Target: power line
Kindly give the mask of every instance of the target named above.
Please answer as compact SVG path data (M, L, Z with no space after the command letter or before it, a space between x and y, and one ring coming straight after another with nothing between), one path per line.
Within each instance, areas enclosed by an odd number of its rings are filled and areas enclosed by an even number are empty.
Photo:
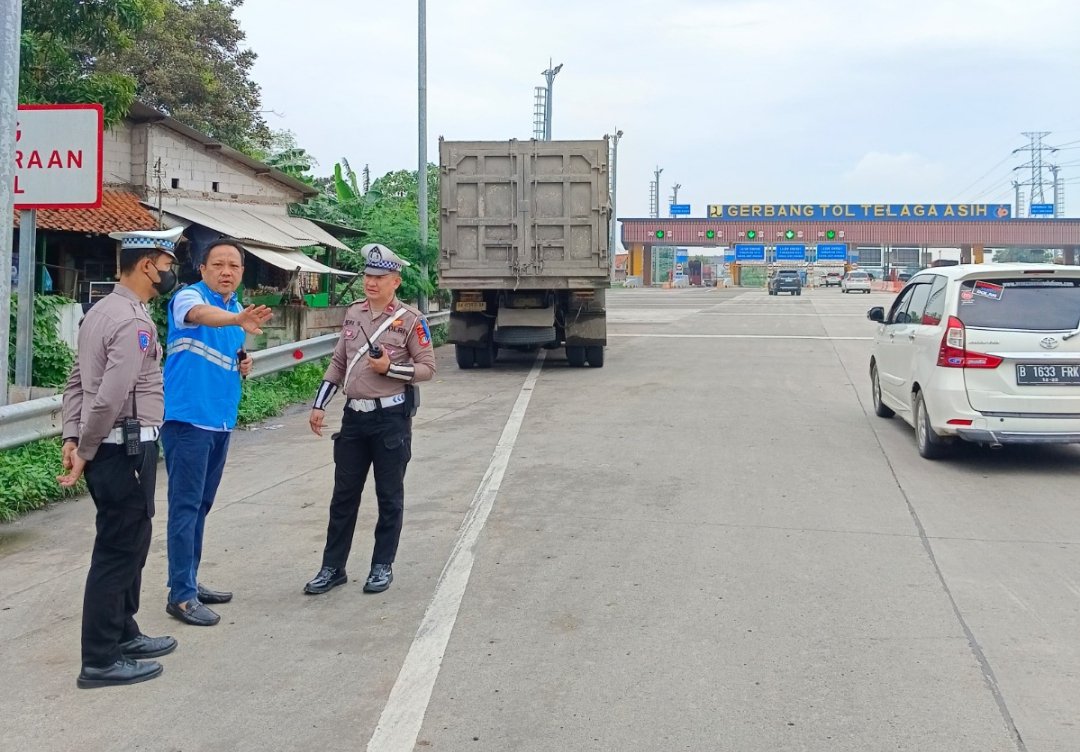
M950 203L958 200L961 196L981 182L989 175L1012 158L1011 153L988 170L985 173L963 189L957 192L954 198L950 199Z

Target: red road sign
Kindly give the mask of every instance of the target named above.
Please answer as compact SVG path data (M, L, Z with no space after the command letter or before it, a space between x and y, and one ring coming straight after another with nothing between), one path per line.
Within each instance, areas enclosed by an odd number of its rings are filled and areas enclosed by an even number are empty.
M56 209L97 208L101 206L103 171L103 107L99 104L58 104L54 105L19 105L16 138L14 192L14 209Z

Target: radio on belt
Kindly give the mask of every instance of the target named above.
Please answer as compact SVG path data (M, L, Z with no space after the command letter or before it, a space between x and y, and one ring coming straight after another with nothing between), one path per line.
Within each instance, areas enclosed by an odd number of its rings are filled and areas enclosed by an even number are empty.
M128 417L123 419L122 426L122 438L127 456L136 456L140 454L141 434L141 426L137 418L133 417Z

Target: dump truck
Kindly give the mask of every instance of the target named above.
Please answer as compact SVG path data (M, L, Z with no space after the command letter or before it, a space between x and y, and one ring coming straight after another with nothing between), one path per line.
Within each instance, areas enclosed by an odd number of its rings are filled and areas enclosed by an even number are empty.
M451 293L448 341L454 345L459 368L491 368L501 350L531 351L564 348L570 366L602 368L607 338L605 296L610 277L609 245L610 207L607 139L576 141L439 141L440 234L439 286Z

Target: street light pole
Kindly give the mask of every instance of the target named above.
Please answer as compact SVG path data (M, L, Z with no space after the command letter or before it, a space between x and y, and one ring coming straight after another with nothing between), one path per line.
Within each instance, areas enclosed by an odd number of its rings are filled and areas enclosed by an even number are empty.
M418 0L418 168L418 207L419 239L422 253L426 253L428 241L427 124L426 99L427 88L426 63L426 0ZM428 300L426 292L421 288L418 298L418 306L423 314L428 314ZM426 284L428 277L428 267L425 260L418 266L422 282Z
M616 281L617 230L617 166L619 141L623 135L623 130L616 129L614 135L610 137L612 142L611 185L611 211L609 233L610 278L611 284Z
M0 378L0 406L8 405L8 374L10 329L9 324L12 261L14 194L14 159L18 101L22 4L21 0L6 3L0 17L0 156L0 218L4 218L0 225L0 367L2 371Z
M556 75L561 71L563 64L552 67L552 61L549 57L549 68L541 73L545 76L547 84L546 91L545 114L545 129L544 140L548 141L552 140L552 111L553 83Z

